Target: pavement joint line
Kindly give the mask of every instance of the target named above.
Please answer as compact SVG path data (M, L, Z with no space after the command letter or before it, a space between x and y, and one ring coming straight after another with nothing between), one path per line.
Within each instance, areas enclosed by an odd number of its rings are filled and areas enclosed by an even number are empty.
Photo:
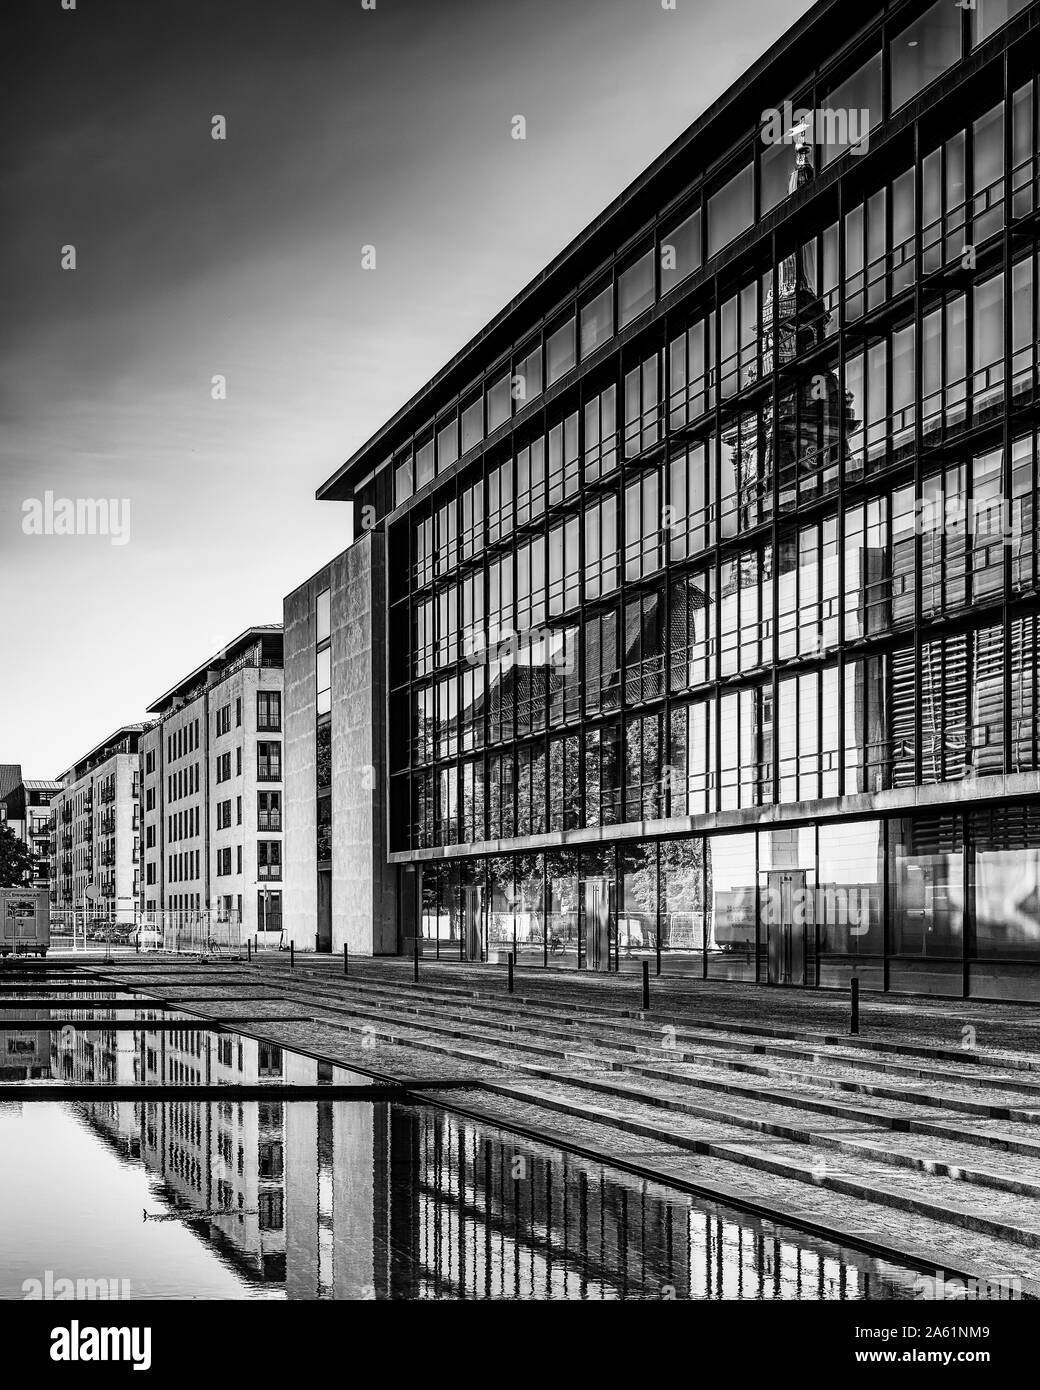
M544 1097L539 1100L531 1100L529 1103L537 1106L539 1103L544 1110L545 1106L545 1100ZM413 1039L402 1039L402 1041L406 1046L413 1047L416 1045ZM489 1089L485 1083L478 1081L477 1084L477 1089ZM295 1044L288 1044L282 1043L281 1045L293 1048L295 1050L306 1050L304 1049L295 1048ZM439 1051L447 1051L452 1054L458 1049L450 1049L438 1048ZM450 1083L441 1080L440 1085L442 1089ZM339 1061L334 1064L342 1066L349 1066L349 1064ZM609 1166L610 1160L609 1155L607 1158L598 1160L606 1162ZM459 1036L458 1032L450 1032L450 1036L454 1037ZM493 1059L483 1058L484 1062L493 1061ZM738 1205L747 1206L746 1202L742 1202ZM902 1094L904 1093L910 1088L903 1088ZM487 1121L491 1123L496 1123L496 1121L492 1119ZM204 1002L210 1003L218 1001L207 1000ZM325 1021L323 1020L315 1020L320 1023ZM293 1018L293 1022L300 1021ZM665 1181L672 1182L671 1178ZM325 1060L333 1060L331 1059L325 1058ZM408 1026L406 1023L405 1025L406 1029ZM467 1036L465 1033L461 1036ZM803 1223L795 1223L798 1224L805 1224ZM440 1031L446 1031L445 1029ZM361 1074L364 1074L363 1070ZM485 1041L481 1039L480 1041ZM669 1079L674 1079L675 1077ZM313 1000L312 1005L313 1007Z

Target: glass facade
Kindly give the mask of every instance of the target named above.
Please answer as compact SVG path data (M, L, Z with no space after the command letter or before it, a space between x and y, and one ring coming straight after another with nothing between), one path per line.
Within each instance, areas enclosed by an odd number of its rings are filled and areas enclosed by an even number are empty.
M976 6L898 6L788 104L818 108L813 134L785 116L781 141L729 159L694 189L678 188L647 237L628 238L607 272L593 264L539 331L487 366L484 395L460 398L460 437L440 417L395 469L408 490L388 520L390 706L400 717L390 739L390 853L422 868L421 933L438 956L487 960L508 951L545 963L611 971L647 955L705 977L813 987L845 984L853 971L872 989L1040 998L1040 711L1037 686L1038 289L1040 285L1036 53L1016 30L968 72L961 60L1023 7Z

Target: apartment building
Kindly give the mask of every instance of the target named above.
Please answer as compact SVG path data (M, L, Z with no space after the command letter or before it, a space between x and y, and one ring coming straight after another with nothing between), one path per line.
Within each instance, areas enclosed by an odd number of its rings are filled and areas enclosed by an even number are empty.
M28 847L33 855L34 872L31 887L49 888L52 870L53 825L50 805L57 792L61 790L61 782L46 780L23 780L21 765L4 763L0 767L0 824L6 824Z
M1037 546L1040 185L1040 5L1019 0L845 4L821 0L319 489L320 499L354 501L357 542L342 562L385 573L385 612L370 617L372 585L332 617L331 649L357 640L357 621L383 651L387 734L375 778L389 813L377 871L397 905L397 949L422 948L446 959L490 959L517 950L527 962L614 971L662 951L670 968L712 978L815 987L861 979L866 988L954 996L1040 999L1040 565ZM356 676L331 664L331 774L352 758L337 748L338 702L356 703ZM333 814L333 880L363 871L352 836L339 837ZM378 950L384 926L374 915L367 936Z
M157 723L140 742L140 772L142 789L143 861L139 906L148 911L198 912L207 909L240 922L243 934L282 933L282 738L283 644L281 626L251 627L148 706Z
M133 924L139 888L140 832L138 745L148 724L138 723L121 726L60 776L61 789L51 800L56 870L51 885L51 908L67 911L85 908L108 922Z

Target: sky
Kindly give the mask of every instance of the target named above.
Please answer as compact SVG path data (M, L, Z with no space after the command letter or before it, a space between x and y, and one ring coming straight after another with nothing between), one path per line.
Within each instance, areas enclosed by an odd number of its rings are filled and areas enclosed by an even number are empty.
M315 490L805 11L806 0L617 0L374 0L139 0L5 0L0 78L0 753L32 779L56 776L249 625L281 621L282 597L351 542L350 504L314 501ZM113 501L108 534L61 534L62 501ZM510 136L515 114L525 115L527 140ZM361 268L364 245L376 247L376 269ZM211 138L219 115L227 138Z

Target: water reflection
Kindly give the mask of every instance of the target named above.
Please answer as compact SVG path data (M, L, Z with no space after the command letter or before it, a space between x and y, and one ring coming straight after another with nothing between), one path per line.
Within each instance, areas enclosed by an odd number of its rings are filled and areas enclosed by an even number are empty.
M668 1299L856 1299L912 1297L914 1274L637 1178L467 1121L433 1107L346 1098L263 1099L241 1087L308 1086L365 1080L336 1067L243 1036L170 1022L160 1011L129 1028L113 1028L114 1000L108 1006L46 1028L18 1027L38 1020L36 1009L0 1019L0 1077L137 1088L85 1101L0 1101L0 1189L19 1197L0 1206L0 1297L21 1297L23 1280L58 1277L129 1282L131 1297L343 1299L483 1298ZM230 1087L226 1097L150 1094L140 1088L197 1085Z
M21 1297L21 1281L55 1271L65 1277L128 1280L134 1297L268 1297L298 1299L524 1298L847 1299L911 1297L914 1275L774 1226L425 1107L363 1101L99 1100L93 1102L0 1103L0 1184L21 1197L0 1210L0 1296Z

